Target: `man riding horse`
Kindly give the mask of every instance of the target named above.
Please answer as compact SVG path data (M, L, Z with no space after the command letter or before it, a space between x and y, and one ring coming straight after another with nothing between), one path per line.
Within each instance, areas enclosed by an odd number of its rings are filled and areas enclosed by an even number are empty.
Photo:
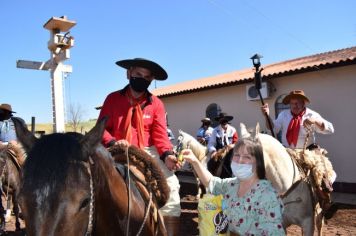
M275 133L282 132L282 143L286 148L295 149L304 149L306 148L310 150L318 148L320 147L314 143L315 132L326 134L330 134L334 133L334 129L332 123L326 120L318 113L306 107L306 103L310 103L310 99L306 96L302 90L291 91L283 100L283 104L290 104L290 109L282 111L278 116L276 120L270 122ZM331 204L330 197L330 193L332 190L331 184L335 181L336 173L334 172L329 176L325 176L322 191L318 191L318 196L321 200L321 206L323 209L326 218L331 218L336 211L337 210L336 205ZM267 103L261 107L263 113L268 115L265 117L270 120L269 113L269 107ZM312 135L313 139L308 135Z
M215 175L224 178L232 177L232 173L230 165L232 156L232 150L235 144L238 140L238 135L236 129L228 123L233 119L233 116L228 115L222 111L215 119L215 121L219 122L219 126L215 127L209 140L208 147L208 151L210 155L210 159L208 163L208 170Z
M200 128L198 130L196 134L197 139L202 145L207 146L208 143L213 131L213 129L211 126L211 122L210 118L206 117L201 120L202 124Z
M149 92L148 87L154 79L159 80L166 80L168 76L167 72L158 64L152 61L140 58L117 61L117 65L127 70L128 85L123 89L113 92L106 97L99 116L99 119L106 116L109 118L106 124L102 142L107 148L116 144L125 146L134 145L147 152L158 161L170 188L170 196L166 205L159 210L164 216L164 221L169 235L178 235L180 220L179 218L181 213L179 190L180 187L178 179L173 172L181 167L173 151L173 147L168 137L167 132L166 115L164 105L160 99Z
M11 155L20 167L21 166L22 166L24 162L26 155L21 145L17 140L17 138L14 124L12 119L13 117L13 113L17 113L16 112L12 110L12 108L10 104L1 104L0 107L0 149L2 149L8 147L8 149ZM25 123L22 119L20 120L24 123Z

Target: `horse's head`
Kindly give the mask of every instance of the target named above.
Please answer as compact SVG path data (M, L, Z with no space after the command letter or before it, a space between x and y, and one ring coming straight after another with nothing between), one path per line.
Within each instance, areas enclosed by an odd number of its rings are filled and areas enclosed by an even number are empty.
M40 139L35 138L28 130L25 126L15 120L16 131L18 138L28 153L28 157L24 166L22 184L20 192L20 203L26 223L26 230L29 235L82 235L91 230L93 214L94 196L93 182L94 174L91 173L91 163L99 149L101 153L106 151L100 144L102 135L104 130L105 120L100 121L89 133L84 136L77 133L56 133L42 136Z
M179 130L179 135L177 141L177 147L181 146L181 149L187 149L187 148L191 149L195 156L201 161L207 154L207 147L206 147L203 145L192 136L189 134L181 130Z

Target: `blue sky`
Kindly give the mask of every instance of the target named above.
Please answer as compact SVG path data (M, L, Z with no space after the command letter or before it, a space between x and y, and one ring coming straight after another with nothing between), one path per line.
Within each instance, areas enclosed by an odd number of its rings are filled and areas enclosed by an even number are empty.
M52 110L50 80L50 73L46 71L27 70L16 68L16 59L47 61L50 54L47 48L50 33L42 26L53 16L67 16L69 20L77 21L77 25L71 29L71 35L75 37L75 45L71 50L71 58L64 62L73 66L73 71L65 81L65 100L68 108L70 104L82 107L84 119L96 118L98 114L94 107L101 105L107 94L123 87L127 84L125 71L115 65L115 61L129 58L142 57L154 60L163 66L169 74L168 80L156 83L157 87L169 85L184 81L212 76L246 68L252 67L250 57L256 53L263 55L262 65L343 48L356 46L356 1L350 0L327 1L323 0L300 0L296 1L274 0L267 1L255 0L183 0L179 1L159 0L108 0L94 1L90 0L60 1L37 0L33 1L13 0L0 2L1 39L0 76L0 103L11 103L17 115L30 122L33 115L38 123L50 123L52 119ZM150 89L156 85L152 83Z

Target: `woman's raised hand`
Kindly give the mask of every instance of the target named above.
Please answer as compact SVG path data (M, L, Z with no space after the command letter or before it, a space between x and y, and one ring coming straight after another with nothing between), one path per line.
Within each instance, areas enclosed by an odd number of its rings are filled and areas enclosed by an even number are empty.
M183 160L185 160L191 164L196 163L194 162L198 162L198 159L197 158L190 149L184 149L181 151L183 156Z

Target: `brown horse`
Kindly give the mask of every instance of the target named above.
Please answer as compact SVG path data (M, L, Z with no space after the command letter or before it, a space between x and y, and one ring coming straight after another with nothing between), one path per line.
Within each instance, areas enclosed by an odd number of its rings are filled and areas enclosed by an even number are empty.
M15 224L17 232L19 229L20 231L19 211L18 198L18 194L20 186L21 168L17 162L15 157L16 153L7 146L5 146L0 148L0 179L1 177L0 187L1 195L5 196L7 200L7 210L10 211L10 199L12 200L13 210L16 220ZM6 228L5 225L5 217L6 211L3 206L2 201L0 201L0 233L4 232Z
M155 217L155 209L154 205L163 206L168 198L167 185L166 190L152 198L157 201L147 203L132 180L128 186L126 180L117 170L111 155L100 143L104 128L106 119L98 122L92 130L84 136L77 133L58 133L46 135L37 140L21 123L15 121L17 136L29 154L23 170L23 180L19 198L26 223L26 230L28 235L149 235L166 235L164 224L160 221L161 217ZM163 186L168 184L163 180L156 180ZM128 158L133 158L129 151ZM149 189L149 193L153 192Z

